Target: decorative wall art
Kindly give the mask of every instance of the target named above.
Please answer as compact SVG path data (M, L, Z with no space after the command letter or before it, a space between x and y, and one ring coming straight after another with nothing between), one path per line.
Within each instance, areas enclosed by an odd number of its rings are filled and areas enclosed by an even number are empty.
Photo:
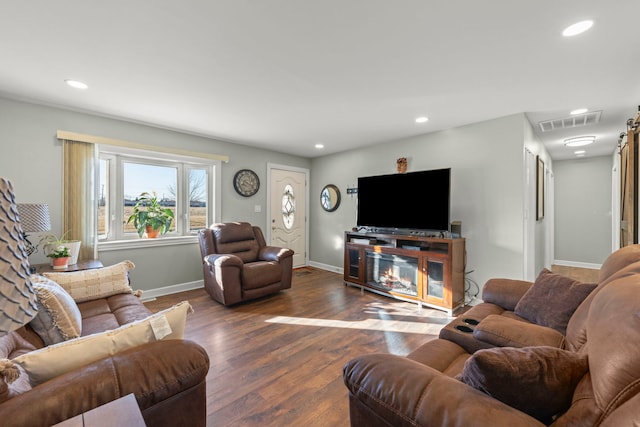
M402 174L406 173L407 169L407 158L405 157L400 157L402 158L398 158L396 162L397 166L397 172Z
M257 175L254 171L247 169L242 169L237 172L234 177L233 184L235 189L237 193L244 197L248 197L252 196L258 192L260 186L260 182Z
M543 220L545 211L544 201L545 197L544 193L545 183L545 168L544 163L540 157L541 156L537 156L537 162L536 185L536 220Z

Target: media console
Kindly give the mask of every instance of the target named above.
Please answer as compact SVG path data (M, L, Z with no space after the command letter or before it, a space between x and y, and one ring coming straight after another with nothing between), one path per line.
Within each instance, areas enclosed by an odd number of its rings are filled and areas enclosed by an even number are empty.
M464 292L465 238L455 238L424 237L413 234L393 234L346 231L345 236L344 267L344 280L346 285L353 285L373 292L403 300L412 301L422 305L444 310L451 316L454 310L464 305Z

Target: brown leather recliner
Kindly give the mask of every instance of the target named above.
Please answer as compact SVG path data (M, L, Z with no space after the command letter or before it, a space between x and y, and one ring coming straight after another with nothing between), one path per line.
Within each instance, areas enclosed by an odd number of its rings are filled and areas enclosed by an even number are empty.
M205 289L213 299L227 306L268 295L291 287L292 276L293 250L286 248L267 246L261 229L246 222L213 223L208 229L200 230L198 234L203 263L203 270Z

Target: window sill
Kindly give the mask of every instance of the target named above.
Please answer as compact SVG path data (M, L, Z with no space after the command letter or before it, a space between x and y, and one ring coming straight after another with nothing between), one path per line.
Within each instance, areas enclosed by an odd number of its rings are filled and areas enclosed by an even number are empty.
M192 236L162 237L151 239L145 238L126 240L110 241L98 242L98 250L102 252L126 249L133 249L154 247L169 246L192 244L197 243L197 236Z

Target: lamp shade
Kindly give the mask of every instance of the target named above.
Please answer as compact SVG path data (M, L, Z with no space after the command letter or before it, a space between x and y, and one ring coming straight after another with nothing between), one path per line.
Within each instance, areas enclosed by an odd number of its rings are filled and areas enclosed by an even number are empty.
M8 180L0 177L0 337L28 323L37 314L36 297L30 279L28 258L23 237L24 233L21 228L12 185Z
M20 218L21 227L25 233L38 232L45 232L51 230L51 223L50 219L49 208L47 204L28 204L18 204L17 206Z

